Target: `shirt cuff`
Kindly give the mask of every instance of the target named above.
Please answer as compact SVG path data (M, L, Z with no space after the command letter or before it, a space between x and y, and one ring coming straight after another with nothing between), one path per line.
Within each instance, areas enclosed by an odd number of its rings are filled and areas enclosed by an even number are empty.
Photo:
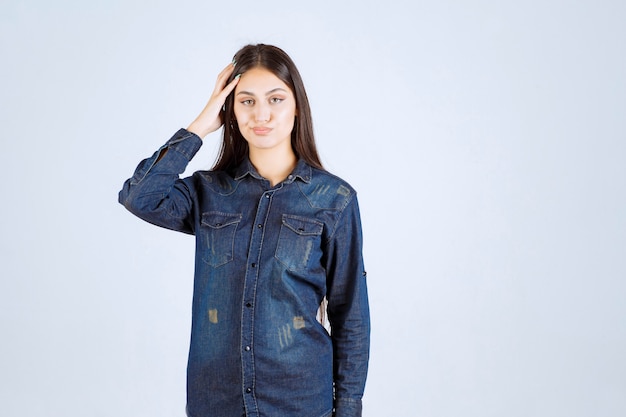
M360 399L342 398L337 398L335 401L335 411L332 417L362 417L362 402Z
M202 145L202 139L194 133L190 132L185 129L181 128L174 134L170 140L169 139L164 147L174 150L184 155L190 161L198 151Z

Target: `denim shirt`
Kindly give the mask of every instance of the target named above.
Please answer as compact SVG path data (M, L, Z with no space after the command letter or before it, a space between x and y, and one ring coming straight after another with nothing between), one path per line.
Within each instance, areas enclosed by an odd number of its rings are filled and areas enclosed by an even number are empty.
M365 274L362 256L362 234L356 193L347 183L325 171L313 168L302 160L284 181L272 187L246 159L233 176L223 172L199 171L184 179L178 179L203 142L197 135L181 129L151 157L142 161L119 193L119 201L132 213L155 225L195 235L196 247L191 338L187 372L187 414L192 417L231 417L236 416L361 417L361 403L368 367L370 323ZM323 296L327 296L330 333L315 319Z

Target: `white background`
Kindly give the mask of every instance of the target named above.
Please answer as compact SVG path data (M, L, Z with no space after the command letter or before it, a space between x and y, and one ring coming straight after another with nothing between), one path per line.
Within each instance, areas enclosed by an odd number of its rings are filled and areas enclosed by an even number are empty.
M617 0L441 1L172 1L146 0L34 1L2 0L0 12L0 120L1 124L0 180L0 416L91 417L183 416L192 288L193 238L151 226L137 219L117 203L117 192L139 162L195 117L208 99L216 76L243 44L261 42L276 44L289 52L303 75L312 106L319 149L326 167L350 182L360 193L373 323L371 369L364 402L366 417L431 417L626 416L626 3ZM220 135L213 134L191 164L189 171L211 167Z

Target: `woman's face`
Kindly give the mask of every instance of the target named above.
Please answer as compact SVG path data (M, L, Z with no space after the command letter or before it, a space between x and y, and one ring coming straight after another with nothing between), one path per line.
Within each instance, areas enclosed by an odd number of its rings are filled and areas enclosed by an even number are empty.
M267 69L258 67L248 70L242 74L234 92L234 111L240 132L248 143L250 151L280 149L287 147L291 148L291 135L294 125L294 121L297 114L295 98L289 86Z

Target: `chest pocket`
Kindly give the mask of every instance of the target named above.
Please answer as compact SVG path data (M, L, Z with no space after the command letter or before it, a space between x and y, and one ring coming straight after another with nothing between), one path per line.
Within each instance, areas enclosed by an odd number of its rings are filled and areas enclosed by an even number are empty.
M275 257L290 270L295 271L302 271L312 267L321 259L321 237L323 229L323 223L315 220L291 215L284 214L282 220Z
M235 237L235 233L238 225L242 218L242 214L233 214L218 212L207 212L202 214L201 223L201 233L199 234L201 255L204 262L214 267L219 267L233 260Z

